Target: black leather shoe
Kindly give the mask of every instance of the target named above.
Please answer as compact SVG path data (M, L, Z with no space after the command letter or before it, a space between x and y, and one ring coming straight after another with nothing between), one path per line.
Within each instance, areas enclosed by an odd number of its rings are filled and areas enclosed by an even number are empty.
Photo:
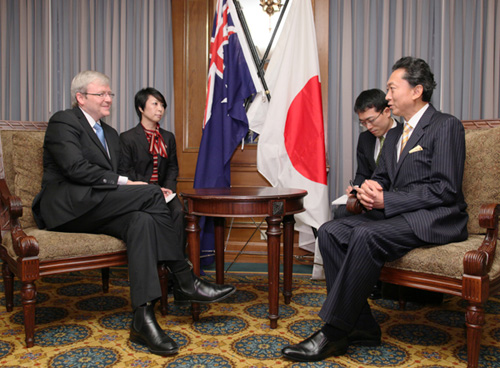
M130 331L130 341L139 344L147 346L151 353L163 356L167 356L177 354L179 347L176 342L167 335L165 333L158 324L154 312L154 303L148 303L148 305L139 307L135 310Z
M350 345L367 346L379 346L381 343L381 329L377 324L377 327L368 330L362 329L353 329L348 335L348 340Z
M344 337L338 340L333 341L329 341L324 333L320 330L299 344L287 346L282 349L283 356L293 360L305 362L318 361L323 360L331 356L338 356L346 353L349 345L348 338Z
M213 284L196 277L192 271L189 270L174 274L174 298L176 303L207 303L218 302L223 300L234 293L237 289L231 285L223 285Z

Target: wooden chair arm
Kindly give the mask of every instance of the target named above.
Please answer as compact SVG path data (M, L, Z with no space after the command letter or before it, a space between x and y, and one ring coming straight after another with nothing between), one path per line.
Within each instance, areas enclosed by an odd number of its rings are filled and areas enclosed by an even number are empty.
M348 211L354 214L359 214L363 212L364 208L357 198L355 194L349 194L346 205L347 212Z
M486 275L490 270L495 257L498 232L500 205L495 203L483 204L480 209L479 218L479 222L480 226L487 229L485 237L482 243L478 249L469 251L465 254L463 262L465 274L480 276Z
M34 237L29 236L25 233L19 220L23 212L22 202L20 198L11 194L9 189L4 179L0 179L0 226L2 240L9 232L12 239L14 250L17 256L24 258L25 257L34 257L39 255L39 246L37 241Z

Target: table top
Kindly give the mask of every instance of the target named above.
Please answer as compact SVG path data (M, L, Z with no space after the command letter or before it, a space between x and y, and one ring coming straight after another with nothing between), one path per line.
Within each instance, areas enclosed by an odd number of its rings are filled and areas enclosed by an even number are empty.
M258 198L265 199L281 199L303 197L307 195L307 191L302 189L266 187L232 187L228 188L200 188L184 190L180 194L183 198L204 199L217 199L226 200L230 198L238 200L250 199L253 200Z
M304 211L303 203L303 199L307 194L307 190L288 188L260 187L232 187L230 188L201 188L182 191L180 195L187 204L185 207L187 213L195 215L219 217L243 217L285 215L291 215Z

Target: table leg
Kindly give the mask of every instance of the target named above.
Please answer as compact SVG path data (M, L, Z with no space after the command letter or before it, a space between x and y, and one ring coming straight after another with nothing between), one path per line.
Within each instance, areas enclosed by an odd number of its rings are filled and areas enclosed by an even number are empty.
M216 284L224 284L224 235L225 219L220 217L214 217L214 232L215 252L216 274Z
M269 299L269 316L271 329L277 328L277 321L279 317L279 287L280 245L280 240L282 232L280 227L281 217L277 216L272 216L265 218L268 226L266 234L268 239L268 267Z
M196 276L200 276L200 237L199 216L188 214L185 217L187 221L186 230L187 233L188 251L189 258L193 266L193 271ZM198 321L200 313L200 307L198 303L192 303L192 315L194 321Z
M290 304L291 300L292 292L292 285L293 263L293 251L294 229L294 225L295 221L293 215L289 215L284 217L283 221L284 235L284 244L283 248L284 260L284 288L283 295L284 293L285 304Z

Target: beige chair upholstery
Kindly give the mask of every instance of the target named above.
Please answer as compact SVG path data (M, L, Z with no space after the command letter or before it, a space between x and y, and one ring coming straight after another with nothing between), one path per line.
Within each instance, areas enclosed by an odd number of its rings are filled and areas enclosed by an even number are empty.
M495 252L498 232L498 217L500 210L500 120L463 121L466 132L466 159L463 183L463 189L469 217L468 227L469 237L466 241L436 246L428 246L415 249L400 259L386 264L381 273L381 280L390 283L459 296L468 301L466 316L468 356L468 368L478 367L482 325L485 323L484 305L488 297L500 291L500 254Z
M21 294L24 312L24 319L27 348L34 345L35 307L36 292L35 281L43 276L92 269L102 269L103 281L103 291L107 293L109 285L109 267L127 265L126 246L122 240L106 235L55 232L37 229L30 207L34 197L40 190L43 171L43 162L42 158L44 133L47 123L0 121L0 190L1 194L0 211L1 240L0 257L3 261L2 267L7 311L13 311L13 276L18 277L22 283ZM167 313L167 272L165 266L159 265L159 273L163 294L161 308L163 314Z

